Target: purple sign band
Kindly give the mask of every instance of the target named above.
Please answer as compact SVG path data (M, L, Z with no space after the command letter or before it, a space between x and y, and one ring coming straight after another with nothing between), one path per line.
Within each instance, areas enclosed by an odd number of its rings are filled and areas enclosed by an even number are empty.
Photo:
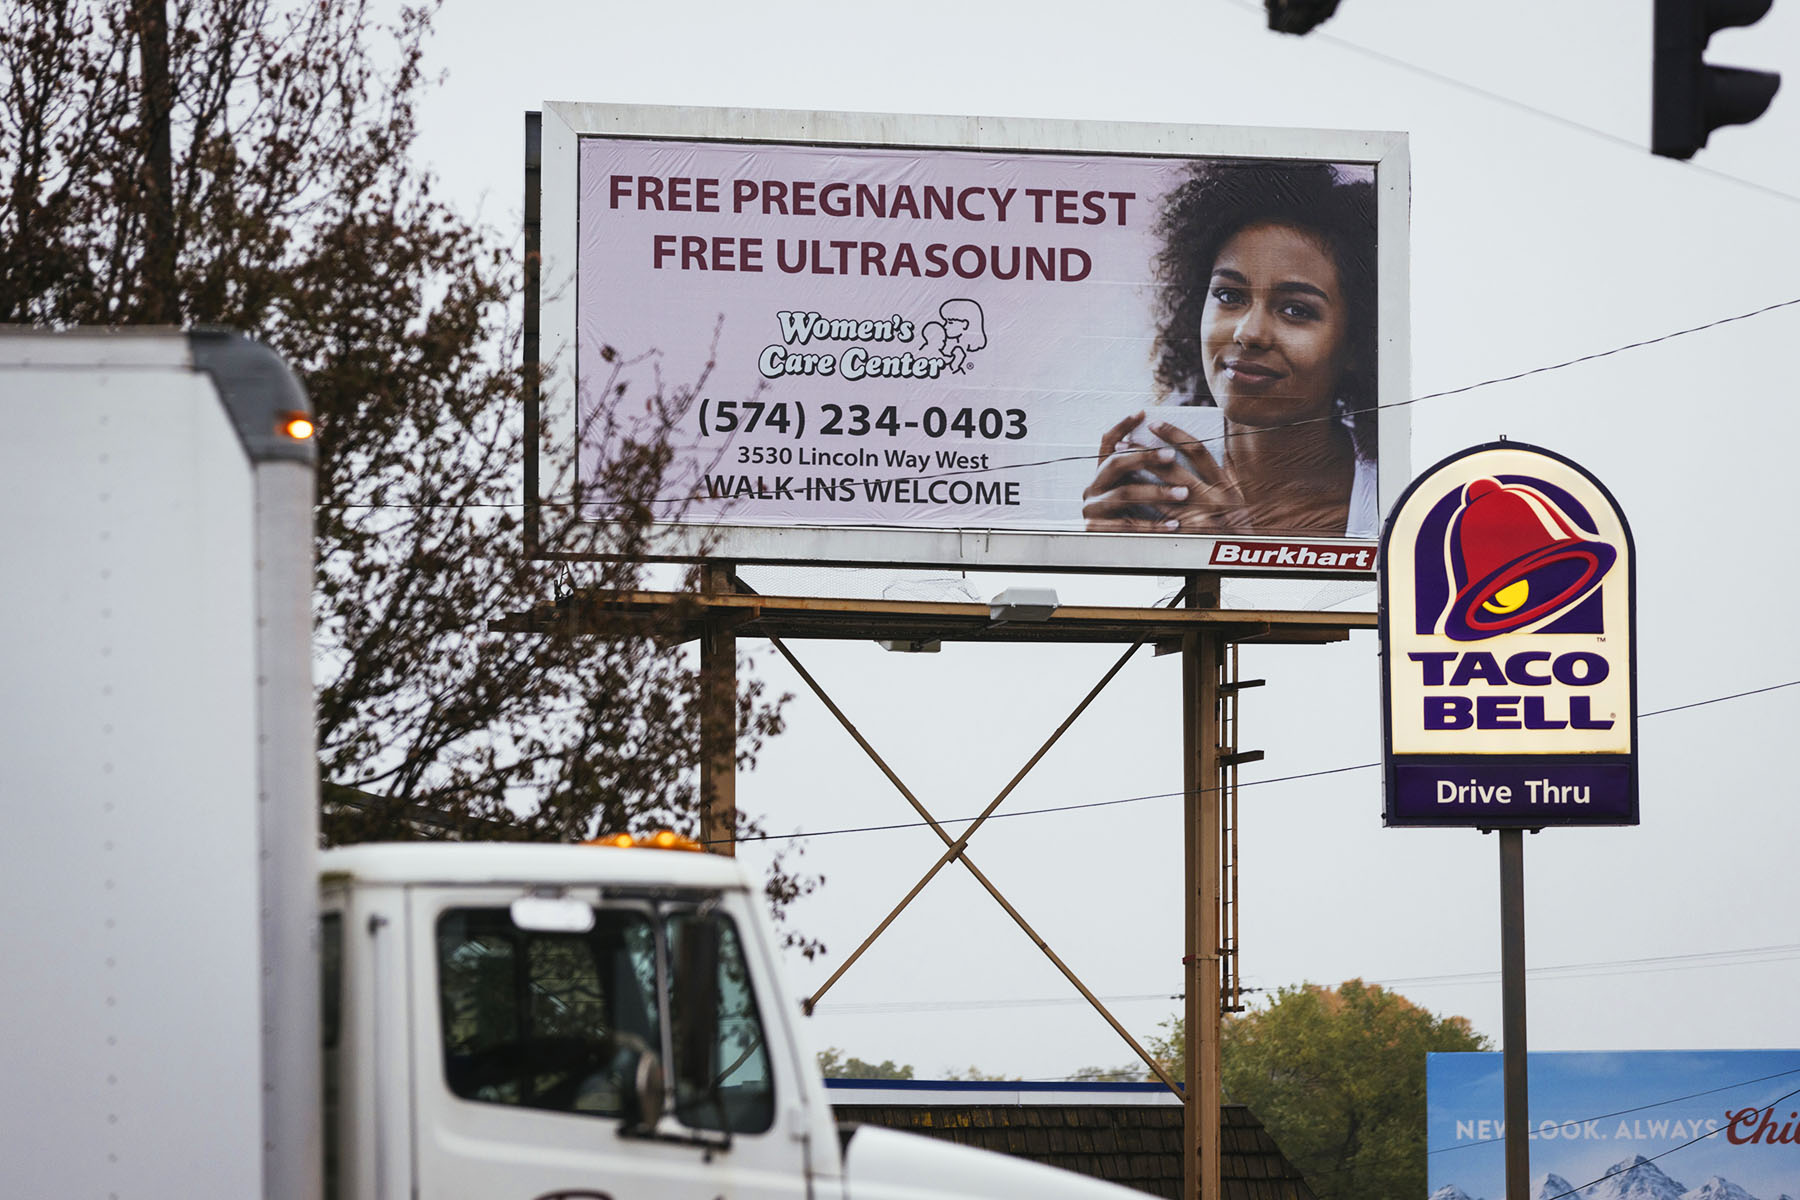
M1507 759L1459 758L1396 758L1390 770L1386 823L1392 825L1500 827L1539 827L1591 824L1636 824L1637 818L1632 762L1626 756L1595 756L1579 761L1560 762L1529 758Z

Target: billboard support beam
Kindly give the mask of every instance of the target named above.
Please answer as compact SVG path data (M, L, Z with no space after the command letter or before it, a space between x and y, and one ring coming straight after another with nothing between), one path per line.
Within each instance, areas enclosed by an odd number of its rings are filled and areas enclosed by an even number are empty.
M1223 639L1213 633L1191 632L1183 635L1184 891L1186 902L1184 973L1186 1043L1182 1194L1185 1200L1215 1200L1220 1194L1220 1091L1218 1066L1221 1023L1220 992L1220 785L1218 709ZM1217 608L1219 584L1216 575L1190 574L1184 600L1188 608Z
M701 806L700 841L715 853L735 857L736 804L735 799L737 726L736 626L725 620L710 620L701 638L700 689ZM734 591L730 564L708 563L702 570L702 592L715 595Z
M541 249L542 113L534 111L525 113L524 137L526 150L523 209L524 216L523 305L521 332L523 429L524 538L527 556L535 558L541 554L539 454L541 384Z
M1376 624L1374 613L1224 609L1219 606L1220 575L1210 572L1189 572L1179 606L1148 608L1059 607L1044 623L996 623L987 604L758 595L721 566L698 593L583 593L571 600L510 615L489 625L496 631L531 634L560 630L603 638L645 636L648 630L669 631L671 611L678 607L677 636L702 642L703 658L722 636L766 637L947 848L928 874L802 1007L810 1011L940 869L957 859L1166 1087L1184 1097L1184 1198L1218 1200L1221 1159L1219 1055L1222 1015L1238 1006L1234 972L1224 968L1236 951L1235 898L1235 767L1261 758L1261 752L1236 750L1235 696L1264 681L1236 679L1236 644L1316 644L1339 641ZM982 815L990 814L1145 644L1183 651L1184 896L1187 936L1183 974L1189 1051L1182 1083L1138 1042L972 861L966 851L974 823L957 838L942 826L786 645L786 637L832 640L912 640L1128 644L1129 648L1059 726ZM735 683L735 653L728 660Z
M716 620L731 624L740 638L803 639L963 643L1015 643L1128 644L1142 640L1178 651L1182 634L1204 629L1232 642L1275 644L1318 644L1345 640L1351 631L1376 629L1377 613L1061 605L1043 622L995 622L989 604L768 595L751 592L739 578L730 592L634 592L586 590L490 621L491 631L530 634L558 631L612 638L645 636L696 642Z
M1499 829L1500 902L1502 947L1503 1058L1506 1200L1529 1200L1530 1183L1527 1054L1527 1006L1526 1002L1523 831L1518 828Z

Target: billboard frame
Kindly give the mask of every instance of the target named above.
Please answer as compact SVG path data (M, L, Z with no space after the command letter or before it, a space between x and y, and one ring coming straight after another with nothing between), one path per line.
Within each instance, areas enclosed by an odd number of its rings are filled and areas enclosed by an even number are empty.
M539 462L547 444L577 454L577 298L579 222L579 146L587 138L1035 154L1263 160L1320 160L1372 166L1376 187L1379 367L1377 404L1399 417L1410 398L1409 283L1410 161L1406 134L993 117L740 109L550 102L527 119L526 477L527 520L535 533L542 509L569 502L557 490L560 463ZM654 560L867 566L899 563L963 568L1159 574L1206 568L1226 575L1373 579L1376 539L1063 531L1016 531L981 528L919 528L877 524L778 526L724 522L657 525ZM1368 568L1320 568L1274 561L1252 565L1216 561L1220 544L1281 546L1299 544L1367 551ZM1378 506L1384 515L1409 478L1409 430L1403 418L1380 423ZM531 544L541 557L594 557L544 550L535 535Z

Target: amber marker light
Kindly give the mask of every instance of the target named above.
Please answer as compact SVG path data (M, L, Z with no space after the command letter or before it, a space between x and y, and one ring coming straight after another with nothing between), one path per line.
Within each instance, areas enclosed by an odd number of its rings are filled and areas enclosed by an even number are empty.
M278 421L280 431L288 437L297 441L303 441L311 439L316 431L316 425L312 418L304 413L287 413L281 415Z
M651 834L637 836L627 833L617 833L589 840L584 845L624 848L645 848L704 852L704 848L698 841L667 830Z

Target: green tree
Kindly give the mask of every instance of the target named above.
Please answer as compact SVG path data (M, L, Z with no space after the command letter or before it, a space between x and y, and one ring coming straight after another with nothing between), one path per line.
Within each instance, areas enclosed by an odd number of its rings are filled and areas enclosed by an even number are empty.
M821 1074L825 1078L907 1080L915 1078L912 1065L897 1065L890 1059L876 1065L854 1057L845 1057L843 1051L834 1046L817 1052L816 1057Z
M952 1081L988 1082L1015 1082L1021 1080L1019 1076L1010 1076L999 1073L989 1073L972 1065L963 1069L947 1069L943 1078Z
M1439 1017L1396 993L1353 979L1333 989L1310 983L1279 989L1267 1006L1227 1019L1222 1030L1222 1086L1226 1099L1252 1109L1318 1196L1332 1200L1390 1200L1394 1197L1423 1195L1426 1189L1425 1094L1426 1054L1435 1051L1477 1051L1491 1048L1463 1016ZM1155 1049L1178 1065L1185 1050L1184 1031L1176 1020Z
M1184 1019L1176 1015L1161 1023L1159 1027L1164 1033L1146 1038L1146 1049L1171 1076L1179 1081L1185 1069L1185 1057L1186 1053Z
M624 503L601 528L548 514L540 546L582 557L574 567L527 555L521 510L524 378L516 317L524 264L512 240L466 220L434 195L432 178L412 161L430 10L409 7L384 26L361 0L6 0L0 40L0 321L48 325L158 323L234 326L268 342L294 366L317 409L319 449L315 650L323 832L329 841L430 837L573 840L608 831L696 830L697 683L691 658L669 628L609 639L566 630L529 637L488 632L491 621L564 596L572 580L596 589L639 589L650 508ZM701 381L631 399L651 419L647 433L600 430L604 463L589 482L614 497L656 497L669 457L663 433ZM749 682L738 697L739 765L781 727L780 702ZM816 883L777 862L766 884L777 912Z
M1071 1081L1082 1082L1135 1082L1156 1078L1140 1063L1131 1063L1116 1067L1086 1066L1079 1068L1068 1077Z

